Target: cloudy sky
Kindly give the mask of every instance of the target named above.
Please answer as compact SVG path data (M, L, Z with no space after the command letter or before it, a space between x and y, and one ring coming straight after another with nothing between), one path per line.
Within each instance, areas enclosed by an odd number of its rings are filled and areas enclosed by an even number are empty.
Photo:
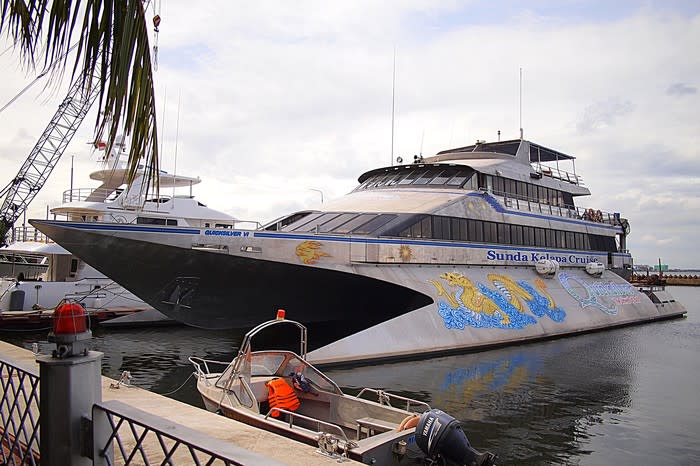
M442 1L428 0L253 2L215 1L193 7L191 1L162 1L157 77L160 135L164 140L163 169L203 178L194 193L206 204L244 219L270 220L295 210L320 207L321 191L325 200L350 192L362 172L391 162L392 66L396 50L395 155L407 160L420 151L425 155L480 139L495 140L498 129L506 139L518 137L519 68L523 69L523 124L526 138L577 157L576 169L594 195L577 201L580 206L622 213L633 225L629 245L637 263L654 263L660 258L672 267L700 267L700 118L700 1L600 1L566 0L521 2L513 0ZM0 185L5 185L15 174L65 95L65 89L44 89L40 83L0 114ZM94 108L29 212L29 217L42 217L69 185L70 155L75 155L75 187L93 186L87 175L96 168L96 155L90 152ZM0 41L0 106L9 100L31 80L3 37Z

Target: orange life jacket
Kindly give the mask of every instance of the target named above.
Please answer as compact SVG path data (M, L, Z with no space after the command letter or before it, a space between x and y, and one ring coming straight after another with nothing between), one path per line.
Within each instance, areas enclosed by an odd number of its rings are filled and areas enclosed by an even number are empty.
M276 378L269 381L267 384L269 394L268 399L270 408L279 408L291 411L296 411L300 406L300 402L293 388L282 378ZM280 413L277 411L273 411L271 415L274 417L279 417Z

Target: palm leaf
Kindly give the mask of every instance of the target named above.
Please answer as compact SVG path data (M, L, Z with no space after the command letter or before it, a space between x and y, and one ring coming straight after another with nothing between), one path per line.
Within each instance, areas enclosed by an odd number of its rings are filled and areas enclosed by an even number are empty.
M141 161L146 168L145 187L147 191L152 179L158 191L158 152L155 102L152 63L143 3L139 0L0 0L0 33L8 35L19 50L22 62L32 68L43 55L44 66L58 61L65 65L54 67L53 78L59 80L67 64L67 52L74 40L79 43L71 77L84 76L83 86L91 86L90 77L97 72L100 77L99 111L95 124L95 140L106 139L108 152L113 147L118 132L123 131L131 140L128 162L129 181L133 181ZM76 28L82 16L81 27Z

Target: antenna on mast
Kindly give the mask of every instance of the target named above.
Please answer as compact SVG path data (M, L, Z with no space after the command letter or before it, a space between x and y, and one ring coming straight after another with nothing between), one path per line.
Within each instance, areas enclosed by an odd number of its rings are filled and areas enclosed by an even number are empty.
M523 138L523 134L522 113L522 67L520 67L519 78L519 116L520 136L521 141Z
M394 154L394 137L395 103L395 88L396 54L396 47L394 47L393 63L392 86L392 103L391 126L391 152L390 156L391 166L393 166Z
M173 184L173 198L175 198L175 189L177 173L176 174L177 168L178 142L179 136L179 124L180 110L181 92L179 89L178 94L178 107L176 123L176 135L174 155Z

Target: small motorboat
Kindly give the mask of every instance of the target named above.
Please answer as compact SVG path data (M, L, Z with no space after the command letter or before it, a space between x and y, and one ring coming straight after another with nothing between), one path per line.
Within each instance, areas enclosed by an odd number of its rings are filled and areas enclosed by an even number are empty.
M364 388L355 396L345 394L338 385L306 360L307 348L307 329L300 322L284 319L284 311L280 310L276 319L262 323L246 334L235 358L230 362L213 361L195 357L189 359L194 366L198 390L207 409L256 427L308 444L318 446L318 453L340 460L347 458L368 464L389 465L441 464L448 465L494 465L495 456L489 452L481 453L472 448L458 421L440 410L431 408L428 404L381 390ZM300 353L288 350L253 350L253 339L265 329L284 326L298 328L300 337ZM211 371L215 367L223 368L222 372Z

